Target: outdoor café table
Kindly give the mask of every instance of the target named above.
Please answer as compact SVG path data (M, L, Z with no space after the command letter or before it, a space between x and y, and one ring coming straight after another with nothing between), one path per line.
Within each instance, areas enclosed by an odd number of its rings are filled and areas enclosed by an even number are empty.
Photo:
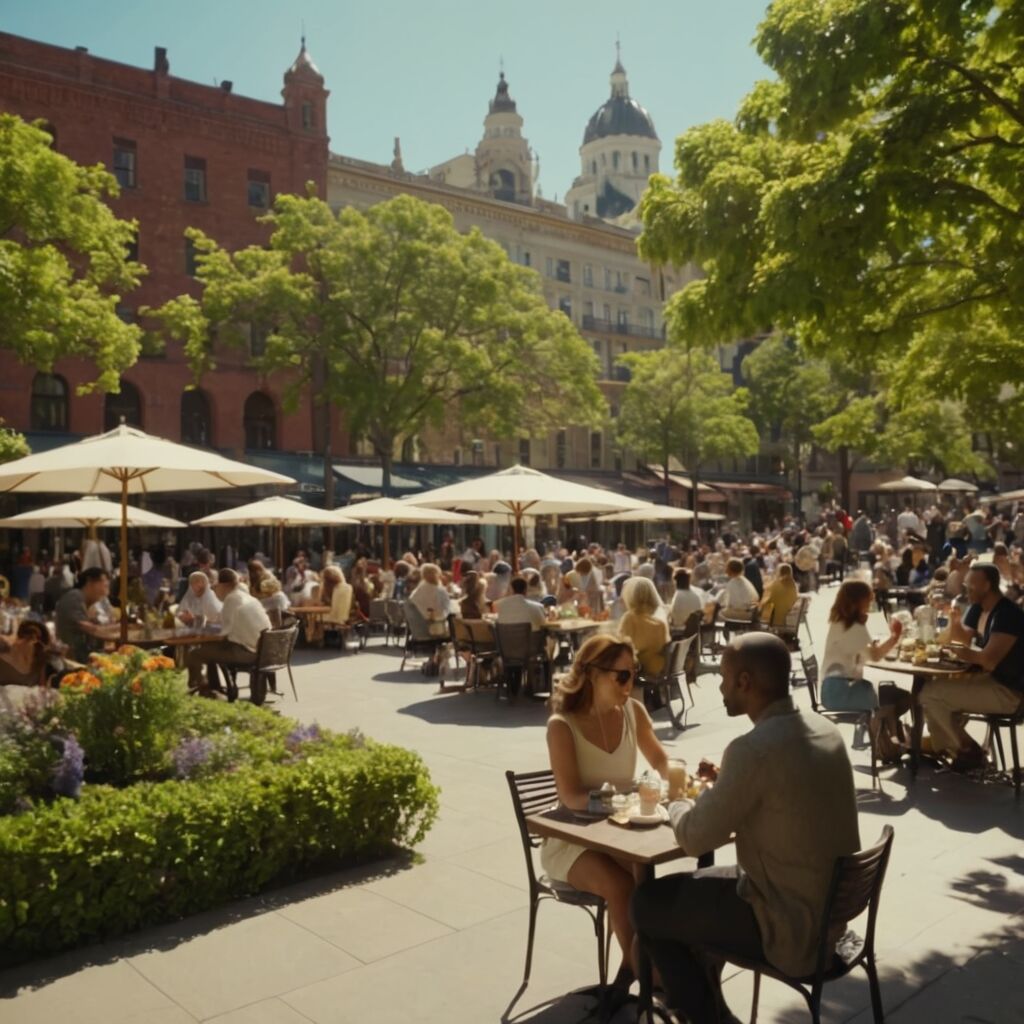
M174 648L175 660L180 667L187 647L216 641L222 638L219 626L210 626L199 632L188 627L174 628L160 628L147 631L141 627L129 627L128 642L138 648L168 647ZM103 628L99 636L106 641L116 643L120 641L120 632L117 623Z
M589 815L576 814L564 808L558 807L526 817L528 832L541 837L560 839L597 852L604 853L631 866L637 885L655 878L655 866L690 856L679 845L669 824L643 828L618 825L605 818L594 819ZM640 991L637 1020L651 1019L651 967L649 959L641 948L637 968ZM698 868L714 865L714 851L697 857Z
M868 661L865 667L913 676L912 691L911 761L910 766L912 775L916 775L920 758L920 751L924 722L919 700L919 696L925 685L933 678L946 678L965 674L970 669L968 665L944 661L937 663L927 663L919 665L909 661L897 660Z
M324 633L321 627L324 618L331 610L331 606L325 605L299 605L288 608L288 612L298 617L302 623L303 629L303 635L307 643L310 643L309 639L310 631L315 629L317 639L313 642L318 646L323 647Z

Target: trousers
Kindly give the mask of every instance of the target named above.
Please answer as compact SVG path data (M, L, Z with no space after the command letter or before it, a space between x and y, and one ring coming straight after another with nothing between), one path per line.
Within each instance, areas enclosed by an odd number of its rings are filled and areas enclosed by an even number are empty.
M701 869L691 874L674 874L642 884L632 897L631 916L638 939L659 971L664 985L670 1008L682 1014L692 1024L713 1024L732 1019L721 991L722 960L707 951L707 947L751 958L763 957L763 948L759 928L752 907L737 894L738 875L735 866Z
M964 728L964 712L987 714L1012 714L1021 707L1024 694L1006 686L986 674L970 674L962 677L931 679L922 689L919 698L927 725L935 748L955 754L969 746L969 739Z
M249 665L255 664L256 654L241 644L225 639L201 644L190 649L186 655L185 662L189 677L188 684L191 689L200 689L203 684L203 667L207 667L209 688L216 690L219 686L216 664L228 666Z

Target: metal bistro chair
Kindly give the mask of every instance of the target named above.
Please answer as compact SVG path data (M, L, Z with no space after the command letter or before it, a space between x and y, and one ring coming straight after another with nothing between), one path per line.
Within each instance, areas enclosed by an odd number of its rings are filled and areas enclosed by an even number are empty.
M407 633L407 624L403 602L395 599L387 599L385 607L385 613L387 621L387 626L385 636L385 646L389 645L391 638L395 639L397 645Z
M410 600L401 605L407 628L400 671L404 671L406 661L410 655L432 658L443 648L451 643L451 628L449 623L445 623L445 633L431 633L428 622L416 606ZM443 665L437 674L443 679Z
M550 665L546 653L546 633L542 630L534 630L530 623L495 623L496 647L502 666L495 694L500 697L501 685L505 686L507 696L516 697L523 682L529 682L530 670L539 668L544 674L546 684L550 679Z
M886 824L877 845L860 852L836 859L819 934L817 961L814 973L801 977L786 975L764 960L742 958L724 950L704 949L735 965L755 972L751 1024L756 1024L761 976L771 978L799 991L807 1003L813 1024L820 1023L822 993L825 984L843 978L859 966L864 968L869 982L874 1024L883 1024L884 1013L875 962L874 939L880 896L894 836L893 827ZM837 930L861 916L866 910L868 914L866 934L863 938L848 930L838 942L833 941Z
M494 678L494 669L499 657L495 627L492 621L481 619L466 620L472 637L473 681L474 688L479 688L484 684L489 684Z
M873 780L878 779L878 760L875 736L871 729L871 720L873 712L869 710L849 710L835 711L826 709L820 706L818 693L819 669L816 656L801 657L804 676L814 711L836 724L852 724L865 730L869 737L871 756L871 772Z
M527 985L530 975L538 909L541 901L547 899L584 909L592 919L597 940L600 984L604 986L607 982L611 927L605 928L606 901L601 896L577 889L567 883L553 880L544 875L537 877L532 851L540 846L540 839L528 832L526 816L555 807L558 801L553 772L548 770L517 774L511 771L505 772L518 825L527 867L530 898L528 941L522 988Z
M387 599L377 599L370 600L369 615L366 627L368 635L378 634L383 635L387 647L390 636L390 623L387 611Z
M976 713L966 713L967 720L980 722L986 725L986 739L983 745L998 755L998 762L1003 772L1007 773L1007 763L1001 733L1002 728L1006 728L1009 732L1012 762L1012 778L1016 799L1020 798L1022 771L1021 767L1017 734L1018 727L1024 724L1024 704L1015 712L1007 715Z
M230 702L237 701L239 694L236 674L244 672L249 674L250 701L260 706L264 703L270 678L278 672L287 672L294 696L297 702L297 692L291 668L291 657L297 641L299 628L296 624L289 627L263 630L259 637L255 662L251 665L232 666L235 671L226 673L227 696Z
M681 730L685 728L686 701L681 688L680 679L685 677L685 667L690 648L694 642L696 633L684 639L670 641L663 649L664 666L661 673L656 676L648 676L641 671L638 677L638 683L644 690L658 693L673 725L676 729ZM671 704L673 690L680 701L681 708L678 714L673 711Z

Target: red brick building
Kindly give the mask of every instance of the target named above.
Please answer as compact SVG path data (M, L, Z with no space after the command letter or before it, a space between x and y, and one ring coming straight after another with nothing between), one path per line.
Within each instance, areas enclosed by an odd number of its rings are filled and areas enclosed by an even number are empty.
M235 95L230 80L213 87L172 77L166 50L157 47L151 71L95 57L82 48L71 50L0 33L0 110L49 123L56 149L82 164L104 163L120 182L122 195L111 203L119 216L138 220L138 258L149 270L139 289L122 298L122 316L133 319L141 306L154 306L184 292L197 293L184 229L197 226L230 249L266 242L268 231L257 220L278 192L302 192L310 180L325 197L328 156L325 82L303 46L296 60L285 73L281 105ZM197 393L184 390L192 380L178 345L170 342L163 354L144 356L124 375L121 395L76 397L74 386L89 378L90 367L76 360L61 360L50 377L7 356L0 384L0 415L42 447L49 440L39 434L91 434L117 422L122 415L153 434L239 453L245 450L322 451L325 439L319 407L286 414L281 405L282 388L254 373L242 351L224 353ZM333 451L344 451L344 433L336 426Z

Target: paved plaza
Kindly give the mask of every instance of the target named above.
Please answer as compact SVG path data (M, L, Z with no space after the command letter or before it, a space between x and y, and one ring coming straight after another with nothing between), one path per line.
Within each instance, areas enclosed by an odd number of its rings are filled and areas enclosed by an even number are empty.
M300 651L297 705L288 696L278 706L283 713L341 730L358 727L369 736L420 751L441 791L441 819L415 856L310 880L174 924L0 973L0 1020L7 1024L177 1024L365 1024L498 1022L521 982L527 927L526 871L503 772L546 767L543 706L525 699L510 707L489 693L436 695L436 682L423 679L413 662L399 672L400 656L377 639L359 656ZM866 748L853 751L865 846L888 824L896 828L895 844L882 902L877 941L886 1018L894 1022L1024 1022L1024 804L1015 804L1012 788L925 770L913 785L906 770L884 772L881 788L872 789ZM540 913L532 981L511 1012L511 1020L567 1024L584 1019L591 1003L566 994L597 980L596 948L589 920L580 910L545 903ZM724 715L714 676L703 676L688 730L676 736L659 715L658 730L670 752L695 764L702 755L718 759L727 742L750 724ZM859 972L826 990L825 1021L871 1021L867 980ZM808 1019L798 996L770 981L762 986L760 1021L800 1022ZM748 1018L751 976L732 971L725 988L734 1012ZM814 599L810 621L820 658L832 590ZM718 863L729 863L730 849L719 852ZM797 689L796 700L807 705L806 689Z

